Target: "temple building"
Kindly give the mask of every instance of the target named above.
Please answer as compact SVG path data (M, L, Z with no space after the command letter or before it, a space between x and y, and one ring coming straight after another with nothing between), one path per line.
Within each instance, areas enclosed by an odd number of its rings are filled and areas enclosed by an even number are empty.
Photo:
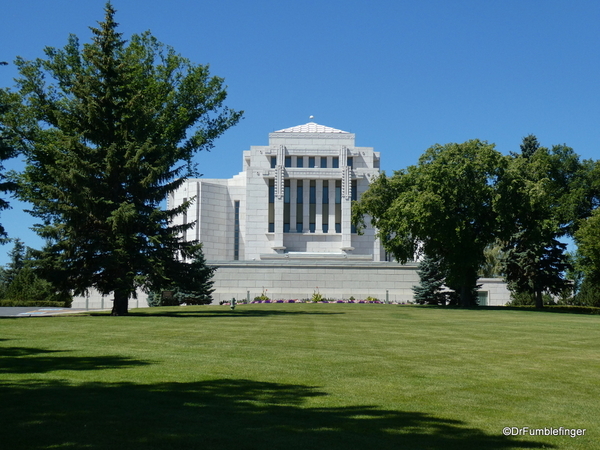
M310 122L304 125L283 129L269 134L269 145L252 147L243 153L243 171L230 179L190 179L168 198L168 207L173 207L193 197L195 202L179 220L183 222L194 220L198 225L187 232L186 239L201 241L207 261L261 261L282 258L342 259L346 260L379 261L384 260L384 254L372 228L366 228L364 235L358 235L351 224L351 202L356 199L368 188L370 180L379 175L379 154L369 147L356 147L354 134Z
M372 227L367 226L362 235L357 234L351 223L351 204L367 190L371 181L380 174L380 154L370 147L357 147L352 133L310 122L306 124L278 130L268 135L268 145L251 147L243 153L243 171L229 179L188 179L166 199L168 208L173 208L188 200L193 201L186 213L176 218L175 223L195 222L195 226L186 232L185 239L201 241L207 262L215 267L213 303L232 300L252 300L262 294L272 300L309 299L316 293L334 300L375 298L383 301L408 303L413 301L413 286L419 284L416 262L401 264L389 260ZM502 305L510 300L506 285L499 279L480 279L480 305ZM75 298L73 308L103 308L112 306L111 297L92 292L89 296ZM130 300L130 308L147 306L144 293L140 291L136 300Z
M252 146L243 153L243 171L229 179L190 179L168 198L168 207L172 208L189 199L195 201L178 223L196 220L196 226L187 231L185 239L202 241L207 262L219 268L215 275L215 300L248 299L264 294L271 299L307 299L317 292L329 299L362 299L370 297L384 301L413 302L413 287L419 283L415 262L402 265L389 260L373 228L368 226L360 236L351 224L351 202L356 200L368 189L370 182L380 174L380 154L370 147L357 147L352 133L310 122L270 133L267 146ZM506 300L506 286L490 280L483 288L480 297L483 304L504 304Z

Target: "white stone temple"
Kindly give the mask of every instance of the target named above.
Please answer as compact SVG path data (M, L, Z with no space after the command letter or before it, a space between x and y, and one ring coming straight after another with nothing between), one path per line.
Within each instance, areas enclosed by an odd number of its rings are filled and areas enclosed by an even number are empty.
M372 228L368 227L363 235L358 235L351 225L351 201L357 199L368 187L371 179L379 175L379 154L369 147L356 147L354 134L310 122L304 125L283 129L269 134L269 145L252 147L243 153L243 171L230 179L190 179L168 198L168 208L173 207L188 199L195 198L195 202L179 221L196 221L198 225L187 232L186 240L201 240L207 261L261 261L277 259L305 259L383 261L384 254Z
M307 299L316 291L330 299L363 299L369 296L383 301L412 302L413 296L412 287L419 283L415 262L403 265L389 261L372 227L368 226L362 235L357 234L351 223L351 203L366 191L371 181L380 174L380 154L369 147L357 147L352 133L310 122L306 124L279 130L269 134L268 145L252 147L243 153L243 171L229 179L190 179L168 198L168 207L174 207L189 199L196 199L186 214L179 218L180 222L196 221L197 225L187 232L186 239L202 241L207 262L218 267L215 277L215 300L251 299L263 293L272 299ZM482 287L481 300L487 304L505 303L506 287L491 280Z
M278 130L268 135L268 145L251 147L243 153L243 171L229 179L189 179L166 199L168 208L172 208L191 198L193 202L187 213L178 217L174 223L197 222L187 233L184 239L201 241L208 264L218 267L214 277L214 303L230 300L252 300L263 293L272 300L309 299L315 291L330 299L363 299L371 297L384 301L406 303L414 301L412 287L419 284L416 263L401 264L389 260L372 227L367 227L361 236L351 226L351 203L364 193L372 180L380 174L380 154L370 147L357 147L352 133L310 122L306 124ZM498 279L481 280L480 303L490 305L503 305L510 299L505 283ZM74 299L73 307L85 308L112 307L111 296L92 295ZM139 291L137 300L130 300L130 308L147 306L144 293Z

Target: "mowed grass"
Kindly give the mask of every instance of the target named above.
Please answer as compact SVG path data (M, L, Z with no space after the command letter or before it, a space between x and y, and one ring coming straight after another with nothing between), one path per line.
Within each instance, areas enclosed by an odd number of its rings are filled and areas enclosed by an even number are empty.
M0 449L481 449L553 448L566 449L600 449L600 317L527 311L441 309L369 304L242 304L233 312L226 306L136 309L127 318L102 315L0 319ZM586 429L585 436L502 436L503 427L556 428L561 427Z

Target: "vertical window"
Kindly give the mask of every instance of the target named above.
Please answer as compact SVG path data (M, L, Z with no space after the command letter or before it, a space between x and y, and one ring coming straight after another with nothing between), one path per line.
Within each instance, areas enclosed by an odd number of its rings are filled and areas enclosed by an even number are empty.
M302 156L298 156L297 158L297 162L296 167L301 168L303 167L303 158Z
M341 233L341 180L336 180L335 183L335 233Z
M303 232L303 217L304 213L303 196L303 180L297 180L296 213L296 230L299 234Z
M327 157L321 157L320 160L320 167L323 168L327 168Z
M285 159L285 167L288 168L292 166L292 160L291 156L286 156Z
M316 227L316 181L311 179L309 186L309 231L314 234Z
M268 232L273 233L275 230L275 225L274 220L275 216L274 211L275 188L274 183L274 179L269 179L268 196L269 203L268 210Z
M315 157L309 157L308 166L310 168L314 168L315 166Z
M240 201L235 201L234 204L234 260L239 260L239 252L240 218Z
M271 156L270 159L270 167L272 168L276 168L277 157L275 156Z
M322 229L323 233L327 233L329 225L329 180L323 181L322 196Z
M303 180L298 180L297 183L297 202L298 204L302 204L303 202Z
M284 208L283 215L284 213L283 224L283 232L290 232L290 191L291 190L290 183L290 179L284 181Z
M348 157L347 160L347 165L351 168L353 168L353 157Z
M339 168L339 157L333 157L332 164L332 168Z

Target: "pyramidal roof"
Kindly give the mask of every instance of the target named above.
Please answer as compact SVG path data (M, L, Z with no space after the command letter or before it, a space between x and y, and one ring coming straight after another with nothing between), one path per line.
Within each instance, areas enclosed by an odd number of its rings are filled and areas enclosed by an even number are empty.
M318 124L314 122L310 122L305 124L279 130L275 131L275 133L344 133L349 134L348 132L333 128Z

